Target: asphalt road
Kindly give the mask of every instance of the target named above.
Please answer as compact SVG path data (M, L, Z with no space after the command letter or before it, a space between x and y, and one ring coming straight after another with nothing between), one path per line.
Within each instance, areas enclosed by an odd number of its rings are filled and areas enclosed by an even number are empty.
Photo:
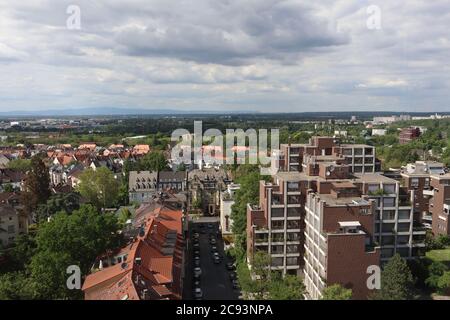
M199 232L200 236L199 242L200 246L200 267L202 270L201 280L200 281L204 300L237 300L240 294L239 290L234 290L229 276L229 272L226 268L227 258L224 252L223 242L220 235L216 236L217 241L216 246L218 251L224 258L220 264L215 264L212 259L211 246L209 242L209 233L218 233L218 222L212 223L209 221L206 223L201 220L191 223L189 233L189 247L184 288L184 299L188 300L193 299L193 244L192 240L193 230L202 230L201 225L203 225L204 234ZM206 226L210 223L214 226L211 229Z

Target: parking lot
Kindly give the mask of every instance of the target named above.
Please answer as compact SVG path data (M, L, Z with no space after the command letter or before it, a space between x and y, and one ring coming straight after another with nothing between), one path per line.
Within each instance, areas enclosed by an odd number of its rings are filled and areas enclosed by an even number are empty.
M203 300L235 300L239 298L240 294L239 290L233 287L233 282L229 275L234 271L227 270L227 263L233 263L225 253L222 239L219 230L217 222L203 222L200 220L195 222L191 223L189 235L189 246L184 287L184 299L196 299L195 288L200 288L202 293L201 295ZM195 268L201 268L201 273L200 278L195 278ZM197 300L201 296L197 293ZM197 233L197 241L195 234Z

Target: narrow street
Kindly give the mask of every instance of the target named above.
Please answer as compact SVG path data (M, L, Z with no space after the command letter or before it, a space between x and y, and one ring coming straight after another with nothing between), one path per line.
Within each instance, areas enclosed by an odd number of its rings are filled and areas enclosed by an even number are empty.
M237 300L240 294L239 290L234 290L230 276L230 271L227 270L226 263L231 262L225 254L223 242L219 230L218 219L209 217L196 220L191 222L189 229L189 235L188 244L189 248L186 261L186 274L184 286L184 293L183 298L189 300L194 299L193 294L193 286L194 282L193 277L194 272L193 235L196 231L199 233L200 266L202 273L200 279L200 284L203 294L203 300ZM213 260L213 255L211 251L212 246L209 242L209 236L211 233L215 235L217 252L224 258L219 264L215 264Z

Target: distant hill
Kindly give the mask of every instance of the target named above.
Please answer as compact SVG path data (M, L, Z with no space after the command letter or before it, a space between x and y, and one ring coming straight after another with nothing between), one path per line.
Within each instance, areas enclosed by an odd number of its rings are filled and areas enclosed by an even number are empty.
M40 110L0 112L0 117L22 117L26 116L37 117L47 116L51 117L60 116L109 116L132 115L172 115L195 114L218 114L259 113L255 111L210 111L188 110L166 109L146 109L124 108L112 108L108 107L100 108L95 108L63 109Z

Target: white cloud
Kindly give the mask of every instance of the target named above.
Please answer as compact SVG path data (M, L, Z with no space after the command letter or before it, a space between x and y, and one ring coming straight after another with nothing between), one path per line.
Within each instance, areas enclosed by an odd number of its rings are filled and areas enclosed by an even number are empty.
M262 111L361 110L384 110L449 111L450 64L448 64L450 4L447 0L411 0L403 4L387 0L325 0L321 1L291 0L200 0L196 1L166 0L77 0L81 10L81 30L66 30L66 9L73 1L59 0L20 1L3 0L0 5L0 108L5 111L20 108L107 106L137 107L240 110L249 109ZM381 7L382 30L368 30L366 24L367 14L366 9L370 4Z

